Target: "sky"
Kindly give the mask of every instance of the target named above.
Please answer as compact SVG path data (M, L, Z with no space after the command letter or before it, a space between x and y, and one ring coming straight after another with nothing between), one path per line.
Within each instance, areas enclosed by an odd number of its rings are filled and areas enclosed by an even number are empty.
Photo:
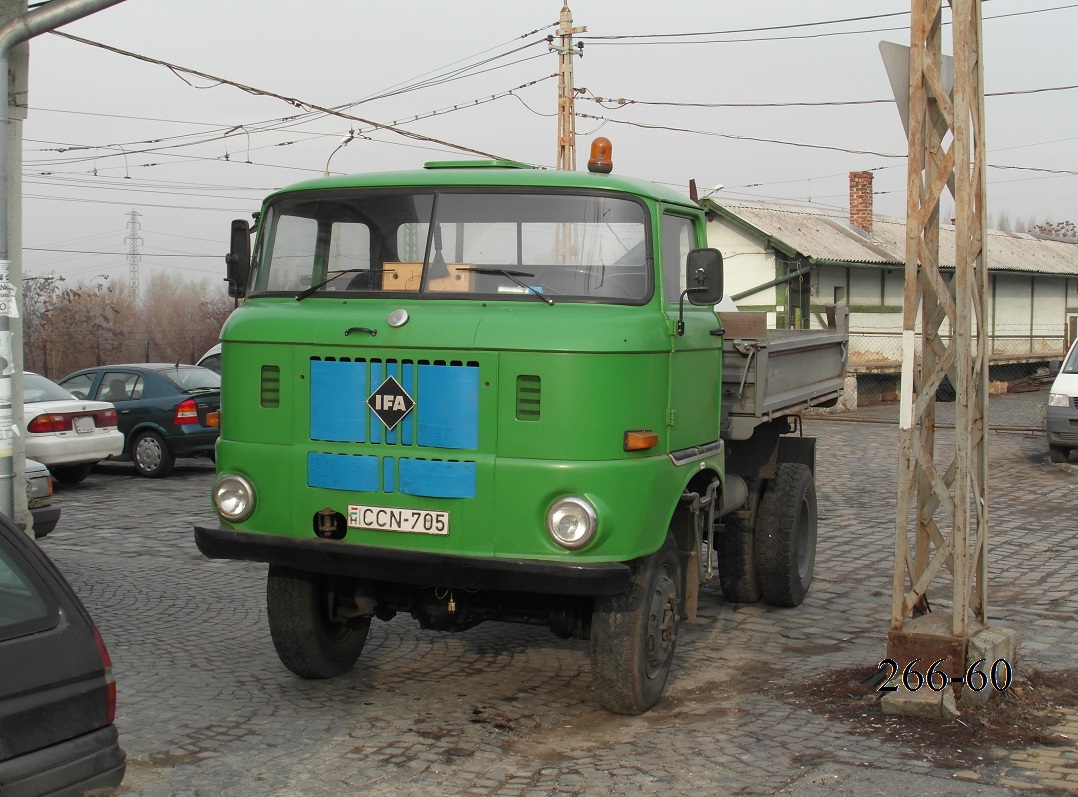
M128 279L131 211L137 212L141 284L157 273L213 282L222 277L231 219L249 218L269 191L331 171L335 174L420 168L425 161L476 158L476 154L402 136L362 121L310 111L309 103L500 157L553 169L556 157L557 59L544 38L556 30L561 0L367 3L349 0L288 3L278 0L129 0L64 27L60 32L142 56L143 60L49 33L32 39L23 154L23 276L61 275L70 283ZM906 143L896 106L891 93L878 48L880 40L909 45L909 0L712 0L667 0L661 4L576 0L569 3L584 55L575 59L578 168L585 168L591 139L602 134L613 141L614 172L664 183L686 193L690 178L719 202L780 201L847 209L849 171L873 170L876 213L900 217L905 213ZM1078 220L1078 59L1074 45L1078 3L1064 0L983 0L989 216L1004 213L1013 220ZM944 30L944 52L950 52L950 25Z

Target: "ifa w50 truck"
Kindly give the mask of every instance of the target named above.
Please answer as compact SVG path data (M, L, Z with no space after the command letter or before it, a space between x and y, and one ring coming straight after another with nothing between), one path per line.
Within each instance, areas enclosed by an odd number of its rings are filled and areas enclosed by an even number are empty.
M267 611L272 640L283 665L304 678L328 678L348 672L360 657L372 620L408 613L425 629L462 632L488 619L546 625L559 637L589 640L595 700L610 711L639 715L661 700L682 620L695 618L700 585L717 570L727 600L797 606L811 585L816 547L815 441L801 433L800 410L835 402L842 390L847 338L841 305L822 330L765 330L764 314L715 312L724 290L722 255L705 244L705 212L688 198L659 185L609 174L608 142L598 141L597 173L538 170L508 161L436 162L421 170L324 178L281 189L266 199L252 230L244 219L233 223L227 274L231 295L245 298L221 331L223 388L213 501L221 525L195 528L196 544L207 557L268 562Z

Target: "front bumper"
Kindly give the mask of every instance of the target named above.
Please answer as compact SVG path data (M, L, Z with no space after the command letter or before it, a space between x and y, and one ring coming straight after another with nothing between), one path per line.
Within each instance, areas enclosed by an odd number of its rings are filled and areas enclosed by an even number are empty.
M1073 448L1078 448L1078 409L1071 407L1056 407L1048 406L1046 416L1046 431L1049 444Z
M470 557L379 548L331 540L295 538L263 533L241 532L225 528L210 528L195 526L195 542L206 557L265 562L309 571L398 584L550 594L590 596L620 594L627 588L631 573L630 567L622 563L573 563L537 560Z

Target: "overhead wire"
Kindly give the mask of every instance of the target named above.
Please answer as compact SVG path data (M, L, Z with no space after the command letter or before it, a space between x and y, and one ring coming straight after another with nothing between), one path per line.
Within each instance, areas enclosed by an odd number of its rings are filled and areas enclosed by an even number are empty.
M55 35L142 61L167 68L174 72L192 75L240 90L255 96L264 96L280 100L298 108L318 111L322 113L351 121L355 121L411 139L437 144L456 150L495 159L504 159L502 156L394 126L385 124L275 92L243 84L196 70L174 64L59 31L52 31Z
M788 25L726 31L681 32L666 34L631 34L616 36L582 36L578 38L591 41L592 46L654 46L749 43L800 40L874 33L883 33L908 30L908 26L864 29L848 31L830 31L810 34L688 41L680 40L695 36L723 36L738 33L767 32L774 30L788 30L910 14L907 12L895 12L863 18L849 18L813 23L793 23ZM1026 10L982 17L984 21L1078 8L1078 4L1069 4L1050 8ZM625 41L625 39L636 39L642 41ZM659 39L676 39L673 41L663 41ZM943 25L953 24L944 20Z

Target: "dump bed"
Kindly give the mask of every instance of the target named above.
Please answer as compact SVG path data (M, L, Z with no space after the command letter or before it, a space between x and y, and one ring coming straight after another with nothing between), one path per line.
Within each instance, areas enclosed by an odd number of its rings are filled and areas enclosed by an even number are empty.
M848 346L848 312L845 305L828 306L826 329L793 330L766 329L767 314L762 312L719 313L724 327L722 434L725 439L747 440L761 422L800 411L808 407L833 404L843 392Z

